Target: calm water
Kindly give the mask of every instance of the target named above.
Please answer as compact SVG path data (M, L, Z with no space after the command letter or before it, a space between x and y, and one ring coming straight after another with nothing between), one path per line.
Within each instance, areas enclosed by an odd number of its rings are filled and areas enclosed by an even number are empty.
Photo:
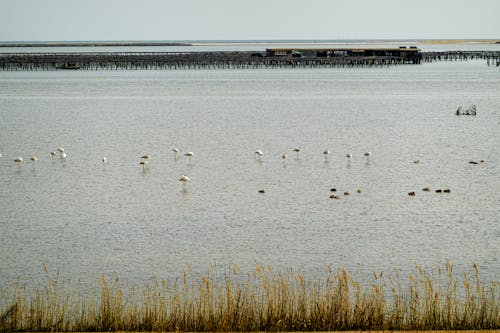
M268 48L397 48L402 45L406 46L415 45L423 51L448 51L459 50L468 51L477 50L500 51L500 44L473 42L461 44L448 44L444 43L440 44L420 43L416 41L353 41L324 41L320 43L312 41L308 42L299 42L281 41L269 42L241 41L227 42L201 41L187 42L193 44L190 46L82 46L60 47L46 47L42 46L30 47L0 47L0 53L62 52L66 53L73 52L184 52L189 51L196 52L219 51L264 51Z
M40 280L43 262L60 275L94 283L101 273L115 272L132 281L142 281L152 276L177 277L189 264L196 271L205 271L211 264L234 262L250 270L255 260L277 268L292 267L314 277L323 275L325 267L345 267L354 272L411 270L415 262L431 268L451 260L461 269L477 261L484 277L498 279L500 272L500 75L497 67L488 67L482 62L448 62L386 68L272 70L0 72L0 283L7 284L18 279L32 284ZM458 106L475 103L478 108L478 117L453 115ZM184 155L175 161L171 148L195 152L191 162ZM150 169L145 174L139 164L141 155L152 154ZM51 159L49 152L64 146L67 160ZM178 179L183 173L192 178L185 193ZM341 200L329 199L332 186L341 192ZM260 163L252 153L259 148L265 153ZM12 160L19 155L26 160L20 168ZM450 194L433 193L436 188L451 188ZM35 153L39 159L34 168L28 158ZM328 148L332 153L327 163L322 152ZM291 149L301 147L299 160ZM433 191L427 194L420 189L428 185ZM362 154L372 151L369 163ZM105 156L109 163L104 167L100 159ZM345 155L350 151L353 155L349 163ZM469 160L486 162L473 166ZM416 191L416 197L407 196L408 191Z

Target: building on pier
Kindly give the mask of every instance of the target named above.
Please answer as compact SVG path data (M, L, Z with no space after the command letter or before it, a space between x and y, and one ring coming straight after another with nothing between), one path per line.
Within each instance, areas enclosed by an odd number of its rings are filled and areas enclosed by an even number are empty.
M266 49L266 57L281 57L304 58L324 58L341 57L378 58L391 58L402 62L413 63L420 63L422 56L420 49L414 46L407 47L403 46L397 48L323 48L319 49L307 48L278 48Z

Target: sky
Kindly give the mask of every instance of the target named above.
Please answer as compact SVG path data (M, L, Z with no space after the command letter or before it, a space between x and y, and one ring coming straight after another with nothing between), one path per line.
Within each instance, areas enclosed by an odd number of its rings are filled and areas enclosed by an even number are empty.
M68 41L91 40L291 40L382 39L500 39L500 0L346 0L136 0L0 0L0 41Z

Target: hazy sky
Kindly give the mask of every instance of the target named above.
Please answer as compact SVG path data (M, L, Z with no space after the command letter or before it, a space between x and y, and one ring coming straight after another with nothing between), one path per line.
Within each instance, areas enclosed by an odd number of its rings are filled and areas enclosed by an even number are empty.
M337 0L170 0L0 0L0 40L6 41L67 40L193 40L276 39L333 39L378 38L417 39L426 38L491 38L500 39L500 0Z

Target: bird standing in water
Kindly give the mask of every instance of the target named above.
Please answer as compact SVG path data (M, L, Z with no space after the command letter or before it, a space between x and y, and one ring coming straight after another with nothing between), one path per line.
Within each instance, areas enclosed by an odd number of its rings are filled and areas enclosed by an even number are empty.
M190 179L188 176L184 175L182 175L180 179L178 180L182 182L183 190L184 191L188 190L187 189L187 183L188 181L189 183Z

